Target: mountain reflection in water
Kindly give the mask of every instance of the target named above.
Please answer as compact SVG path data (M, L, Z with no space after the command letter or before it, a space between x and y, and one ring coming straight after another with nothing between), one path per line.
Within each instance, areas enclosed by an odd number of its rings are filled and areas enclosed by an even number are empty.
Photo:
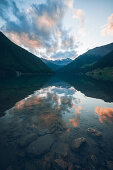
M113 165L113 136L112 132L113 126L113 106L111 88L109 93L108 89L104 92L99 85L97 93L102 95L97 98L93 98L92 95L97 96L96 90L94 94L94 81L89 79L82 79L75 78L75 80L66 82L66 79L63 80L56 77L52 77L46 81L41 81L45 78L42 79L38 78L29 79L29 83L23 85L20 79L16 86L16 91L20 89L26 89L26 93L23 93L21 100L17 102L17 97L15 100L16 105L7 110L7 105L4 115L0 119L0 168L3 170L21 170L60 169L88 169L110 169ZM11 82L9 90L11 89L15 89ZM111 103L104 102L108 99ZM73 140L76 140L75 144L73 146ZM28 91L31 87L33 92ZM88 92L89 83L91 87ZM99 93L99 87L102 91ZM86 142L83 145L82 141ZM38 81L41 82L39 86ZM7 89L9 88L5 87L3 88ZM4 109L5 111L5 104Z

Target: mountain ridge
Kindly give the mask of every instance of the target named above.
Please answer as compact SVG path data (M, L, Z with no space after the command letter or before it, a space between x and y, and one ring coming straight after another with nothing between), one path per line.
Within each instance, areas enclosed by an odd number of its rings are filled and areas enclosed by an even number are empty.
M42 58L40 59L49 67L54 71L56 71L66 65L72 62L72 59L68 58L64 59L57 60L59 59L55 60L49 60Z
M12 74L16 74L16 72L20 72L24 74L28 73L35 74L39 74L52 73L52 71L46 64L42 62L40 58L36 56L24 49L14 43L10 40L1 32L0 33L0 66L0 73L3 74L3 73L7 74L12 73Z
M113 50L113 43L111 43L106 45L98 47L97 47L93 49L88 50L87 52L79 56L69 64L65 66L59 70L57 71L59 72L66 73L64 72L73 73L77 73L84 72L87 67L94 64L95 63L101 58L106 55Z

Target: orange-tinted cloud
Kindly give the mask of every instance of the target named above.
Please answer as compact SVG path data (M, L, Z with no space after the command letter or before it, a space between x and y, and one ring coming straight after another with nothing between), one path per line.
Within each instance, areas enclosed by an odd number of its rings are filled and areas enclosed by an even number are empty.
M76 10L75 11L73 17L74 19L78 19L79 21L79 32L78 30L79 35L83 36L84 38L85 34L85 15L83 10L82 9L78 9Z
M18 45L25 48L36 55L40 57L44 57L54 59L53 57L54 53L58 52L63 50L71 52L77 48L76 44L79 42L75 42L74 37L72 33L63 26L64 24L64 18L66 13L68 9L71 10L75 10L71 8L73 8L73 4L74 0L47 0L47 2L33 2L28 3L27 8L23 6L22 5L22 10L21 8L16 1L12 1L8 4L9 6L7 9L6 5L7 6L4 2L0 1L1 2L0 4L4 4L4 8L0 13L3 20L4 20L1 26L3 33L4 33L14 42ZM36 37L31 36L32 32L35 36ZM10 13L7 12L10 7L9 12ZM75 51L75 55L74 58L76 56L76 52ZM12 16L12 18L9 17ZM6 1L9 2L8 0ZM56 58L57 60L57 55Z
M16 103L14 108L18 110L23 109L28 107L29 109L29 107L38 106L43 100L43 98L35 96L33 96L29 98L26 98Z
M77 108L75 105L72 105L72 108L75 108L75 118L69 119L69 122L74 126L72 127L77 127L79 125L80 121L80 110L82 110L82 106L79 105Z
M8 34L9 38L18 45L24 45L25 47L34 48L40 48L42 44L41 43L39 40L35 40L33 36L30 38L29 38L28 34L24 33L18 34L20 33L11 32L9 33Z
M80 110L82 110L82 106L79 105L76 109L75 107L75 111L79 114L80 114Z
M80 117L81 116L77 115L78 116L72 119L69 119L69 122L74 126L72 127L77 127L79 125L80 121Z
M80 111L81 109L82 111L82 106L79 105L77 108L76 105L75 106L73 103L72 108L75 108L76 113L78 113L79 115Z
M36 19L35 17L37 27L44 30L45 31L47 31L55 27L58 21L57 18L55 21L55 19L51 17L46 14L41 15L43 16L36 16Z
M73 0L67 0L66 3L67 7L69 8L73 8Z
M76 10L75 11L75 12L73 16L73 18L78 19L83 19L84 21L85 16L83 10L82 9L78 9Z
M102 31L102 35L104 36L108 35L112 35L113 37L113 12L108 18L108 23L104 28Z
M97 115L98 113L99 119L99 120L101 123L106 122L113 122L113 108L107 108L103 107L105 108L101 107L96 107L95 111L96 113Z

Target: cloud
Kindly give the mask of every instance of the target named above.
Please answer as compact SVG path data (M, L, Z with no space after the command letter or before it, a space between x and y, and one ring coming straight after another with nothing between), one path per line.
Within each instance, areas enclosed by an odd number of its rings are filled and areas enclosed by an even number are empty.
M74 4L73 0L67 0L66 3L67 7L72 8L73 8L73 2Z
M50 57L53 59L60 59L71 58L72 59L76 58L77 54L75 50L71 50L73 51L63 51L65 52L61 51L57 52L52 56Z
M64 31L62 35L62 49L65 49L63 50L67 49L71 49L71 50L76 48L77 47L76 38L75 36L70 36L68 32Z
M47 0L46 3L34 3L26 9L25 9L24 5L22 9L18 7L18 3L12 0L10 2L8 1L4 1L4 4L7 3L7 9L6 9L5 5L2 4L3 8L3 12L0 15L5 22L5 23L6 24L2 25L1 30L13 41L17 44L23 47L27 48L27 49L35 54L39 54L40 52L40 55L53 56L53 54L60 50L72 50L76 48L76 41L73 35L69 35L68 31L70 31L63 28L62 21L67 9L70 9L73 5L73 0L61 0L60 1L56 0ZM10 15L5 11L8 9L10 11Z
M29 34L23 33L18 34L16 33L10 32L8 35L12 41L19 45L22 45L22 43L24 47L35 48L39 48L43 45L42 44L40 41L33 39L33 34L30 38L28 35Z
M82 9L78 9L76 10L75 11L73 17L74 18L82 20L83 23L84 21L85 16L84 13Z
M4 20L8 19L7 18L6 14L5 13L6 8L8 11L8 8L7 8L9 4L7 0L1 0L0 3L0 18L2 18Z
M54 0L47 0L47 3L45 4L39 4L41 5L34 4L32 7L32 11L30 12L32 12L31 16L32 14L32 19L34 23L35 24L36 24L37 29L45 32L48 34L49 33L54 30L52 29L55 28L60 25L65 12L66 8L64 5L63 0L59 1L61 2Z
M101 32L103 36L112 35L113 37L113 12L108 18L108 24L103 28Z
M8 4L9 4L7 0L1 0L0 2L0 6L3 7L4 5L4 9L6 7L7 9Z
M44 14L44 15L38 18L37 19L37 26L41 29L47 30L45 29L49 30L55 27L56 23L53 19L46 14Z
M73 19L77 19L79 22L79 32L78 30L79 36L80 34L83 38L85 35L85 15L83 10L82 9L78 9L76 10L75 11L73 17Z

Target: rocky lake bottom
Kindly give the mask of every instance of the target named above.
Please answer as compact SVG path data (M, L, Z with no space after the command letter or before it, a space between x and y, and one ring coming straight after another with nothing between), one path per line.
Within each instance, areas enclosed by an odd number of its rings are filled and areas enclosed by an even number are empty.
M16 87L10 83L9 87L4 87L4 84L0 85L0 88L5 95L1 100L5 98L6 106L9 101L11 104L8 108L4 106L2 110L5 114L1 114L0 121L0 170L112 170L113 168L113 97L112 91L108 91L112 85L105 87L108 89L103 88L107 85L100 86L91 80L83 80L82 82L78 79L74 81L67 81L53 77L45 82L40 81L42 85L37 84L37 78L30 80L28 77L28 84L24 84L22 79L18 80L17 81L20 86ZM22 96L18 101L17 96L18 91L26 94ZM22 89L28 89L32 87L33 89L27 93ZM12 95L16 97L15 101L11 102ZM9 90L8 95L4 93ZM89 86L92 87L90 90Z

